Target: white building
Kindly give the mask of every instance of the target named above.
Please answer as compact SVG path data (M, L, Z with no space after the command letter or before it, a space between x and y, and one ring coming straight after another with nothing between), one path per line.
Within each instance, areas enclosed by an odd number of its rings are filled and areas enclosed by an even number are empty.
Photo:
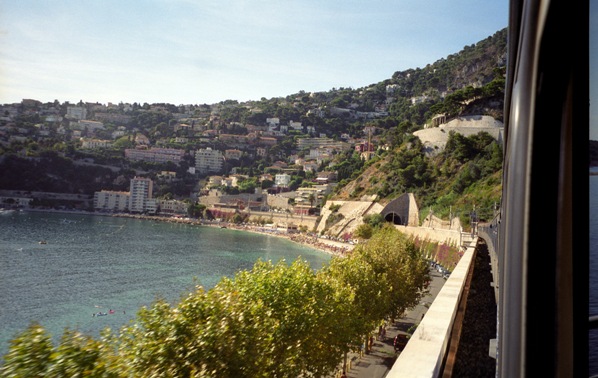
M268 126L268 130L271 131L278 128L280 123L280 119L277 117L271 117L273 118L268 118L267 117L266 122Z
M189 205L182 201L171 199L173 200L167 200L161 199L163 200L157 200L160 212L164 214L186 214Z
M279 187L285 187L289 186L291 180L291 176L287 174L283 173L284 174L276 174L275 179L275 185Z
M104 130L104 124L101 122L89 120L79 120L78 123L80 129L84 129L91 133L95 133L96 130Z
M102 190L101 192L95 192L94 197L94 209L98 210L111 211L123 211L128 208L129 200L129 192L111 191Z
M302 124L301 122L293 121L289 121L289 127L293 129L293 130L297 130L301 131L303 128Z
M129 211L134 212L141 213L150 209L146 208L146 204L150 205L149 201L152 197L153 183L151 179L147 178L136 177L130 181L130 187ZM157 207L154 201L154 209Z
M213 150L209 147L205 149L201 149L197 150L195 156L196 162L195 166L199 174L205 174L211 172L219 172L222 170L224 161L223 156L221 152L217 150Z
M112 142L108 140L88 139L82 139L82 148L87 149L89 149L108 148L112 146Z

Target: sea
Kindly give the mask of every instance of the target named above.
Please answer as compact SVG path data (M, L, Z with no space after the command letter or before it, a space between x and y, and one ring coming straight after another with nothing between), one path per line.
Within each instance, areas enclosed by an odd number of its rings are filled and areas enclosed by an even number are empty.
M241 270L250 270L258 259L276 263L283 259L289 264L298 259L306 260L314 270L319 269L330 261L332 255L278 237L230 229L195 225L179 224L151 220L92 215L18 211L0 216L0 357L7 353L12 339L34 322L43 326L51 335L56 346L66 327L97 338L102 330L109 328L114 332L134 320L139 309L151 306L156 299L163 299L174 305L198 284L209 290L224 277L232 277ZM100 312L110 314L106 316L93 316Z
M598 166L591 171L597 175L590 175L589 184L589 250L590 254L589 259L590 264L589 271L589 315L598 315ZM592 329L589 334L589 368L590 376L598 376L598 329Z

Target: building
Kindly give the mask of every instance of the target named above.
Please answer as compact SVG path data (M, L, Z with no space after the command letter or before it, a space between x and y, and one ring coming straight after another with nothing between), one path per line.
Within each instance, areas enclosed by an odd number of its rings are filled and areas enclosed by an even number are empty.
M267 117L266 122L268 126L268 130L270 131L274 130L278 128L280 123L280 119L276 117L271 117L273 118L268 118Z
M94 197L94 209L102 211L124 211L128 209L129 199L129 192L113 191L109 191L103 190L99 192L95 192Z
M130 181L130 187L129 211L134 212L141 213L147 211L146 204L149 205L149 201L152 197L153 183L151 179L147 178L136 177ZM156 207L154 202L154 209Z
M151 162L161 163L172 162L178 164L182 159L184 157L185 151L180 149L164 148L151 148L149 149L125 149L125 157L131 160Z
M319 138L297 138L297 148L300 150L313 148L317 148L328 147L340 150L345 150L350 149L350 145L348 143L340 141L336 141L330 138L324 137Z
M256 151L256 155L260 157L264 157L267 156L267 149L263 147L257 147Z
M93 134L98 130L104 130L104 124L101 122L89 120L80 120L79 119L78 124L79 129L83 130L87 130L88 133Z
M81 148L86 149L110 148L112 146L112 142L108 140L88 139L82 139L82 143Z
M197 150L195 156L196 162L195 166L199 174L206 174L210 172L214 172L217 173L222 171L223 165L224 160L221 152L217 150L213 150L209 147L205 149L201 149Z
M291 176L285 173L281 173L283 174L276 174L275 177L275 185L279 187L288 187L290 183L291 179Z
M161 200L157 200L158 205L160 213L165 214L177 214L182 215L186 214L189 205L183 201L177 200L171 199L173 200L167 200L163 199Z
M67 109L66 118L81 120L85 119L87 115L87 111L85 107L69 106Z
M227 160L236 159L234 160L239 160L242 156L242 151L241 151L237 149L228 149L226 150L225 151L225 157Z

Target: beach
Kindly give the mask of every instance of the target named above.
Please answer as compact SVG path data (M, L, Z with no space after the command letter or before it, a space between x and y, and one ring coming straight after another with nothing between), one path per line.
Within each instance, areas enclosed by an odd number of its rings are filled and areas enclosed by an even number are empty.
M210 221L185 217L148 215L124 213L105 213L99 212L77 211L46 209L24 209L20 211L48 212L57 213L79 214L103 216L121 217L150 220L162 222L176 223L201 226L231 229L255 233L283 238L323 252L331 254L335 256L344 256L355 247L355 244L345 242L338 240L333 240L326 237L318 237L314 232L304 233L300 233L295 231L287 232L289 231L253 224L237 224L228 222Z
M169 217L145 215L120 213L109 215L119 217L125 217L139 219L144 219L164 222L185 224L210 227L224 228L283 238L323 252L331 254L335 256L344 256L354 248L355 244L348 243L323 237L319 237L314 233L302 233L277 229L258 225L248 224L237 224L228 222L208 221L197 219L178 217Z

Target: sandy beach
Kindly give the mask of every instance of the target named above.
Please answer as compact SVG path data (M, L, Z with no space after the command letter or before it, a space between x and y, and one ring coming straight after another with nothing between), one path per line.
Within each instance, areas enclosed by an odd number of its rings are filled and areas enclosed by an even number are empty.
M196 219L186 218L170 217L128 214L111 214L111 216L153 220L163 222L188 224L193 225L211 227L232 229L242 231L283 238L336 256L344 256L356 246L350 243L318 237L315 233L307 233L287 232L262 226L245 224L241 225L225 222L213 222Z
M53 212L58 213L79 214L105 216L120 217L151 220L162 222L177 223L201 226L232 229L283 238L336 256L344 256L356 246L342 241L318 237L315 233L311 233L288 232L259 225L245 224L240 225L227 222L208 221L183 217L172 217L145 215L124 213L109 213L44 209L27 209L23 211Z

